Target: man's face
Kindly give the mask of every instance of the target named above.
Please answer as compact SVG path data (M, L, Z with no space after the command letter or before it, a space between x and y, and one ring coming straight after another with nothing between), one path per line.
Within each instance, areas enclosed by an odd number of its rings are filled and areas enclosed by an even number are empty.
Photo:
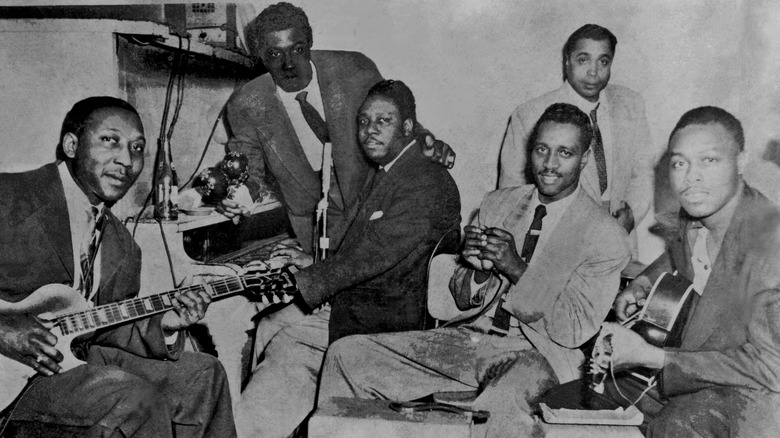
M566 197L576 190L579 180L580 172L586 165L589 151L583 152L584 146L580 144L580 132L578 127L572 124L547 121L540 126L536 141L531 150L531 162L535 182L540 194L540 200L545 204L557 201Z
M72 169L77 180L92 204L96 204L102 201L112 204L124 196L136 180L143 169L144 161L145 140L141 121L137 115L123 109L115 108L105 108L94 111L78 140L73 133L66 133L64 137L69 140L63 140L63 149L71 159Z
M575 45L574 49L568 56L565 63L567 80L574 90L585 99L592 102L598 101L600 92L606 87L609 81L611 72L611 66L614 55L607 40L599 41L588 39L580 39Z
M413 126L411 118L403 121L395 104L390 100L380 96L372 96L364 102L358 114L358 137L364 152L374 163L384 165L392 161L410 141L408 136Z
M735 196L740 185L741 177L739 176L743 163L744 154L740 153L738 144L730 133L719 123L711 123L704 125L690 125L677 131L670 141L670 181L673 192L687 213L694 218L706 220L716 214Z
M276 85L286 92L296 92L305 88L310 82L312 78L312 68L310 62L311 55L309 43L303 31L297 28L293 28L285 30L269 32L263 35L261 58L264 64L269 71Z

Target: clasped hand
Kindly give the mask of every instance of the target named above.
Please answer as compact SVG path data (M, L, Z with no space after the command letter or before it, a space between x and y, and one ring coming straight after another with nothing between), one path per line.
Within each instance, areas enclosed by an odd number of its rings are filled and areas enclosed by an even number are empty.
M499 228L478 227L469 225L464 227L465 237L462 254L477 270L486 271L496 270L507 277L516 284L528 265L521 258L516 248L514 236L509 232Z

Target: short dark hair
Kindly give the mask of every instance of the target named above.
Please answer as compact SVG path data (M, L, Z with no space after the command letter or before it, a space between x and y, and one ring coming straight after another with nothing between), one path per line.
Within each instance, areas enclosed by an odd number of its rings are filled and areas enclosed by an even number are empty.
M259 51L262 47L265 34L272 32L281 31L293 28L297 28L304 32L310 49L313 43L312 29L309 23L308 18L304 11L300 8L287 2L280 2L267 7L254 19L245 27L245 35L248 47L251 53L255 49ZM259 56L260 52L251 54Z
M578 29L570 35L563 47L562 52L562 66L563 80L567 80L566 73L566 61L571 53L573 52L577 43L578 42L583 39L591 39L597 41L608 41L610 45L611 50L614 56L617 43L617 39L613 33L607 29L599 25L593 24L586 24Z
M688 111L682 116L672 131L669 137L669 145L672 138L679 130L691 125L704 125L716 123L720 125L730 133L739 147L739 151L743 151L745 142L743 128L741 122L732 114L721 108L713 106L702 106Z
M70 159L64 152L62 142L63 136L68 133L73 133L76 137L81 138L83 132L91 117L97 110L105 108L117 108L126 110L140 117L136 109L129 103L121 99L109 96L94 96L82 100L76 103L66 115L62 125L58 142L55 154L57 159L64 161Z
M529 137L527 148L530 152L538 137L541 125L546 122L554 122L562 124L570 124L576 126L580 132L580 143L582 146L582 153L589 149L593 136L590 118L581 110L577 106L566 103L555 103L548 107L536 123Z
M392 101L398 109L402 121L409 119L416 125L417 121L416 116L416 106L415 99L411 90L402 81L389 79L383 80L375 84L368 92L365 101L374 96L382 96Z

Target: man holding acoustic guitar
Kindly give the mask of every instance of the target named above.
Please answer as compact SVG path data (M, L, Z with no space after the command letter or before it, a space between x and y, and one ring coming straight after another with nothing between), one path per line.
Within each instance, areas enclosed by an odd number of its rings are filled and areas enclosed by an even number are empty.
M686 319L677 348L653 346L634 331L615 323L606 324L602 330L611 332L612 364L614 371L642 367L657 370L657 386L636 404L644 414L647 436L691 436L774 437L780 434L780 332L780 208L745 182L741 176L745 163L744 136L741 124L733 115L717 107L699 107L684 114L671 133L669 141L671 188L682 206L681 225L678 237L669 244L668 250L617 296L614 306L618 320L625 321L645 305L651 286L662 273L678 273L692 282L694 287L690 308L682 311L680 317ZM625 376L615 380L625 399L616 394L611 380L607 379L607 395L622 405L635 400L644 386Z
M184 353L180 330L202 319L211 299L205 288L188 288L168 295L125 301L139 294L141 259L140 249L121 222L111 212L109 208L126 194L143 169L146 142L140 117L130 103L111 97L90 97L75 104L64 120L57 150L57 162L24 173L0 174L0 248L0 371L2 395L0 435L41 436L231 437L236 435L224 370L215 358L197 353ZM87 363L76 366L70 351L69 333L82 331L90 334L72 344ZM87 311L61 316L61 312L79 301ZM135 319L106 330L99 328ZM56 323L45 317L50 311Z

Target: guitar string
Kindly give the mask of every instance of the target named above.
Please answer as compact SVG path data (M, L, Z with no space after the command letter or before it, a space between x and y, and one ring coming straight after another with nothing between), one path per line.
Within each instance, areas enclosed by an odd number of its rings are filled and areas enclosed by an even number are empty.
M66 321L66 330L75 332L84 330L88 328L106 326L124 320L170 309L172 307L163 302L162 296L173 298L178 293L196 290L202 290L208 292L204 285L193 285L151 296L135 298L117 303L110 303L97 309L89 309L85 311L76 312L59 316L56 321ZM275 270L275 272L268 272L247 274L243 276L232 276L227 279L216 280L208 283L212 288L213 292L212 297L219 297L226 294L240 291L248 287L245 278L259 278L268 277L274 274L280 274L282 270ZM151 305L153 310L147 311L147 302ZM135 315L130 314L131 309ZM123 307L126 312L122 312ZM101 314L105 318L100 318Z

